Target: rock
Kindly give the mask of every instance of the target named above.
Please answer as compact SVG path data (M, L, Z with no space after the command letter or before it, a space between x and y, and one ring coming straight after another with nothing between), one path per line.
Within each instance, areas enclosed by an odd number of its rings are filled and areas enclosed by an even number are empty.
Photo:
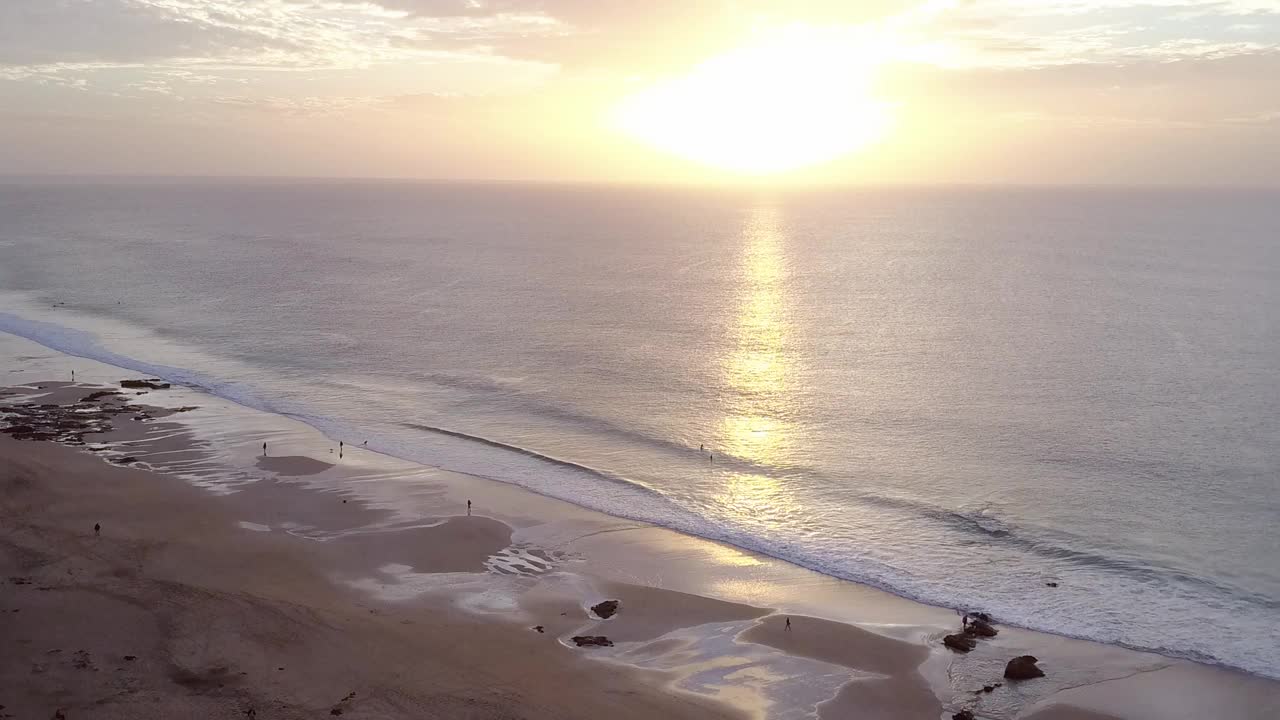
M990 623L980 619L974 618L965 625L964 634L975 637L994 637L999 633Z
M607 600L591 607L592 612L602 619L607 619L616 614L619 608L619 601L615 600Z
M125 457L111 459L111 462L122 465L132 463L137 461L137 458L133 456L123 456Z
M1045 584L1046 586L1051 588L1055 588L1059 587L1059 583L1057 582L1046 582Z
M974 720L975 717L972 711L966 709L958 712L952 715L952 720Z
M957 652L966 653L972 650L976 647L976 641L970 636L963 634L950 634L943 637L943 644L952 650Z
M612 647L614 643L605 636L574 636L572 639L578 647Z
M168 389L172 385L157 378L136 380L124 380L120 381L121 387L132 389Z
M988 623L992 623L993 621L992 617L988 614L984 612L974 612L976 613L971 613L967 616L970 618L982 621Z
M98 400L101 398L116 395L120 395L119 391L113 390L103 390L94 392L82 398L80 402L90 402Z
M133 655L126 655L122 657L126 661L133 661L137 659L137 656Z
M1017 680L1024 680L1036 678L1044 676L1044 672L1035 664L1039 661L1033 656L1025 655L1016 657L1009 661L1004 672L1004 677L1008 679Z
M544 626L540 625L538 625L533 627L534 630L539 633L544 633L545 631Z

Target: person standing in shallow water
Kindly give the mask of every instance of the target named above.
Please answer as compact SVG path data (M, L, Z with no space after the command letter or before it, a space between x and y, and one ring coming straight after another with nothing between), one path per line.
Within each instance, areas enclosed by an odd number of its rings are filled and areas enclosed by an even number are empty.
M467 500L467 515L470 516L472 512L472 502L471 500Z
M262 448L263 446L263 456L265 457L267 454L267 444L268 443L264 442Z

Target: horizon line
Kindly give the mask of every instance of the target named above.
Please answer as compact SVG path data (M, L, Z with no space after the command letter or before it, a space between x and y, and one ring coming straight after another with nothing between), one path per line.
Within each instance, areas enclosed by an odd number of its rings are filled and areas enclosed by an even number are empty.
M815 182L793 181L771 182L766 178L749 178L735 180L567 180L545 179L455 178L389 176L257 175L114 173L0 173L0 184L29 183L104 184L110 181L143 183L165 181L181 181L193 183L257 182L266 183L335 184L516 185L634 188L684 188L738 190L822 190L891 188L908 189L980 188L993 189L1149 189L1249 190L1280 191L1280 180L1275 184L1240 183L1196 184L1181 182L1075 182L883 181Z

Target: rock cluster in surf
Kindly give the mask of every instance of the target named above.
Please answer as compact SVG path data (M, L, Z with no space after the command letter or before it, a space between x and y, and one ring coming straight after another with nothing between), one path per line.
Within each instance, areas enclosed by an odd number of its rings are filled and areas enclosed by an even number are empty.
M993 626L991 617L985 613L979 612L964 615L962 619L962 629L961 633L947 635L943 637L943 644L951 650L962 653L966 653L975 649L978 639L995 637L999 631Z

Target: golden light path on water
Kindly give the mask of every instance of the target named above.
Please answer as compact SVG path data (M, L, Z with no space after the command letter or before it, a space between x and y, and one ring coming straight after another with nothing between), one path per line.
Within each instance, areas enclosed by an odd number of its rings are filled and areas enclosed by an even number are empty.
M797 435L787 413L795 373L794 362L787 349L791 327L787 297L786 241L780 209L766 206L752 210L743 227L743 249L739 270L740 286L733 349L722 361L724 384L729 390L728 411L722 421L718 445L730 456L759 465L771 465L782 461ZM731 472L719 500L732 514L760 519L783 516L798 509L791 495L778 480L760 473Z

